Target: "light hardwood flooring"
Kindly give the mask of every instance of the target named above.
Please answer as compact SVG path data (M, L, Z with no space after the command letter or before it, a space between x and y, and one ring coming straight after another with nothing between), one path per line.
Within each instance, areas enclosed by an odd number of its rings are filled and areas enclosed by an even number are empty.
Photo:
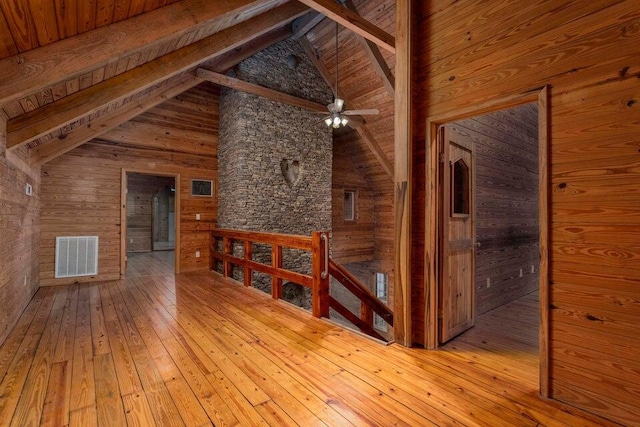
M209 272L173 275L172 260L165 269L152 255L131 256L127 278L122 281L41 288L0 350L0 425L105 426L312 425L389 425L582 426L608 425L605 420L538 397L534 332L530 326L531 316L518 304L535 305L531 298L515 303L504 316L494 311L480 321L476 328L437 351L404 348L397 345L384 346L331 323L313 318L302 310ZM513 332L508 332L503 321L506 315L517 322ZM505 345L511 334L521 341L515 346Z

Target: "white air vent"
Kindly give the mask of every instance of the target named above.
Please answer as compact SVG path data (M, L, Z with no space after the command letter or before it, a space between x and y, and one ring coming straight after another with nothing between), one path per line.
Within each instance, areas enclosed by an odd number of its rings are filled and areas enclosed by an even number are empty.
M63 237L56 237L56 250L55 273L55 278L59 278L94 275L97 275L98 255L98 236L67 236Z

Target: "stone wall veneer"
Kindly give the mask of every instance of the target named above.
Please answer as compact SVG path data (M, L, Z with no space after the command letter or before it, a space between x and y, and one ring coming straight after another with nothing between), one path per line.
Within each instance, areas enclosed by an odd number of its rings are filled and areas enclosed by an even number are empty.
M219 167L219 194L218 227L237 229L303 235L308 236L313 230L331 230L331 216L332 132L321 122L322 116L299 108L235 90L222 89L220 100ZM296 41L286 40L245 60L234 69L237 78L297 96L323 103L331 102L331 93ZM309 265L308 254L285 250L283 256L285 267L308 273L299 266ZM254 248L254 258L263 262L270 260L269 250ZM270 291L270 280L257 274L255 286ZM287 59L292 54L298 58L297 68L289 68ZM298 295L290 298L304 306L308 306L308 298Z

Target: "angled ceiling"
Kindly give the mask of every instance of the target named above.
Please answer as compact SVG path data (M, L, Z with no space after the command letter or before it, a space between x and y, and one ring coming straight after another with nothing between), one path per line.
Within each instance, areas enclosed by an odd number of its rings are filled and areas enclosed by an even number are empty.
M379 169L381 156L392 159L393 139L393 86L395 13L394 2L390 0L368 1L346 0L343 6L328 0L305 0L301 2L281 0L181 0L122 0L104 3L76 0L49 2L16 1L0 3L0 105L8 118L7 148L28 147L32 164L42 164L111 129L162 102L202 82L193 71L200 66L223 73L243 59L292 35L299 39L331 87L335 87L335 24L318 13L322 13L350 27L341 27L339 36L340 96L346 99L349 108L379 108L382 114L367 120L365 131L358 134L373 139L363 145L367 151L374 145L378 149L370 151L373 167Z

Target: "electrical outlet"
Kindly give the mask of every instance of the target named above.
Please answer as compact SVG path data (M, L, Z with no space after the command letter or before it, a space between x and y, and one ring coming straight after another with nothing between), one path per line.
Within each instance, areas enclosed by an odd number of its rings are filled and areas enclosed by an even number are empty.
M200 251L196 251L195 255L197 259L198 258L200 257Z
M129 243L134 243L134 239L130 238L132 239L129 239Z
M531 273L535 273L535 265L531 265Z
M33 192L33 189L31 184L27 183L25 185L25 194L29 196L32 196Z
M27 275L24 275L23 284L24 287L28 286L27 285Z
M489 276L486 280L486 284L487 288L490 288L491 284L491 283Z
M198 213L196 213L196 220L200 220L201 218L200 214Z
M524 273L523 275L523 269L520 269L519 272L519 277L523 277Z

